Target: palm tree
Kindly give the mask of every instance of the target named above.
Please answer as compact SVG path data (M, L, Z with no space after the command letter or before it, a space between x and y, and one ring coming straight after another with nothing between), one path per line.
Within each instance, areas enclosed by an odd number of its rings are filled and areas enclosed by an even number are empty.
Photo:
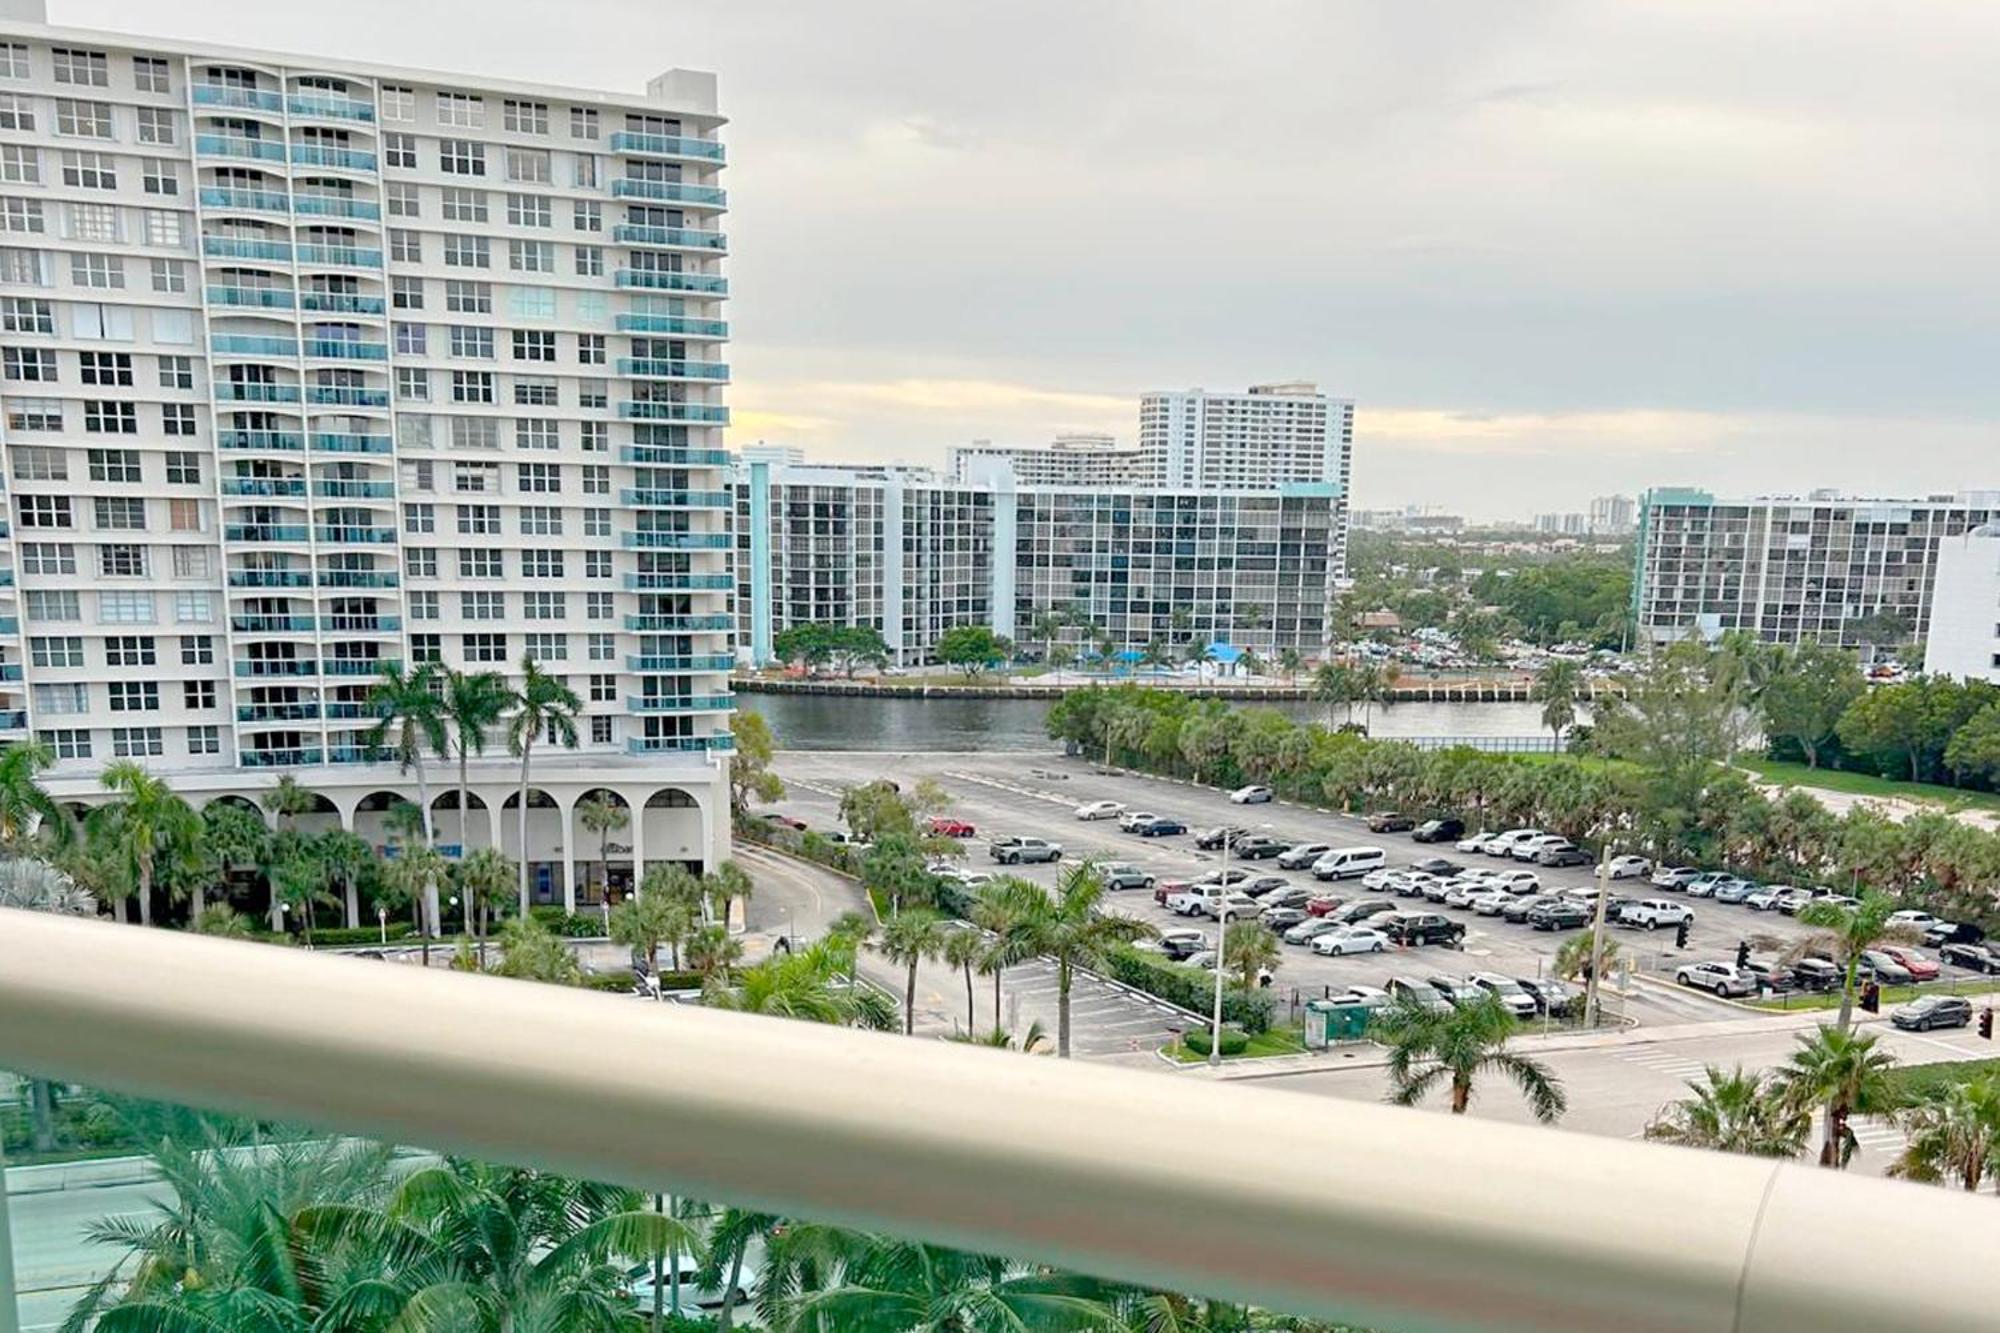
M1261 972L1275 969L1281 960L1277 936L1260 922L1252 920L1231 922L1225 931L1223 943L1223 967L1238 972L1244 990L1255 989Z
M998 1025L986 1032L955 1034L947 1039L959 1043L1041 1055L1053 1054L1052 1045L1040 1020L1033 1020L1025 1033L1018 1034Z
M954 1251L925 1243L849 1232L839 1239L818 1239L817 1249L831 1251L838 1280L807 1286L776 1310L775 1326L785 1329L845 1329L868 1330L1101 1329L1116 1326L1107 1284L1030 1264ZM829 1231L833 1228L788 1228L785 1241L798 1245L812 1238L796 1231Z
M1891 1074L1896 1062L1892 1054L1876 1049L1877 1036L1822 1026L1802 1036L1788 1063L1779 1072L1789 1097L1800 1107L1820 1107L1824 1116L1820 1166L1844 1170L1859 1144L1848 1122L1856 1115L1890 1113L1898 1109L1899 1097Z
M720 979L720 984L727 986L732 969L741 962L744 952L743 941L729 935L724 927L710 923L697 929L687 943L686 950L688 966L700 975L704 991Z
M1966 1082L1949 1085L1900 1115L1909 1140L1901 1157L1888 1168L1888 1174L1913 1180L1936 1183L1955 1181L1967 1192L1977 1191L1986 1178L2000 1178L2000 1076L1989 1072Z
M947 933L939 956L946 965L962 970L965 983L967 1007L965 1033L970 1036L976 1029L974 1003L974 971L987 955L988 943L978 930L958 928Z
M626 945L637 956L644 959L649 969L658 974L658 948L676 938L676 964L678 968L678 940L684 940L691 931L692 918L684 906L663 894L643 893L625 897L611 913L610 936L615 942ZM677 928L674 918L679 913L689 925Z
M424 757L427 752L443 753L448 743L441 703L433 686L435 669L427 664L406 672L397 664L384 664L367 698L367 706L378 720L366 735L370 747L388 747L396 757L401 772L415 770L421 834L425 849L435 845ZM434 881L417 890L414 900L423 904L425 936L441 934L437 885Z
M441 757L452 755L457 759L457 808L460 857L468 855L472 849L469 837L469 756L484 753L488 732L502 719L509 702L509 692L504 677L494 672L465 673L447 668L442 675L441 719L448 729L449 745L438 747Z
M464 856L457 864L456 873L459 890L464 903L466 930L477 938L477 955L482 970L485 964L485 950L493 910L501 901L516 879L516 869L511 859L498 847L482 847Z
M404 902L421 903L428 897L435 906L438 882L449 874L449 867L442 855L426 844L401 848L400 854L386 865L384 879L391 892ZM419 931L424 965L428 967L431 943L439 932L434 928Z
M1095 862L1086 860L1062 872L1053 897L1039 893L1035 899L1022 899L1028 906L1016 928L1029 955L1046 955L1056 962L1058 986L1058 1055L1066 1060L1071 1054L1071 1000L1074 975L1077 968L1102 969L1108 952L1118 945L1155 933L1150 925L1125 917L1098 913L1105 890L1102 875Z
M1304 657L1296 646L1287 645L1278 652L1277 663L1280 670L1286 675L1288 683L1295 684L1298 675L1304 665Z
M1325 662L1316 670L1313 680L1313 695L1315 700L1328 705L1328 726L1333 726L1332 710L1336 707L1344 707L1346 720L1351 722L1353 705L1357 700L1357 686L1353 668L1341 662Z
M1518 1024L1496 995L1488 995L1437 1011L1404 994L1378 1019L1378 1039L1389 1047L1388 1069L1392 1087L1390 1102L1413 1107L1441 1082L1449 1085L1451 1113L1464 1114L1471 1104L1478 1076L1488 1073L1503 1074L1517 1085L1535 1118L1551 1124L1566 1110L1566 1095L1554 1074L1538 1061L1505 1049Z
M32 831L42 828L50 829L59 841L68 839L72 831L68 819L39 782L38 775L55 762L54 752L40 741L23 741L10 744L0 751L0 848L17 855Z
M576 807L576 815L584 830L599 836L600 850L601 891L607 899L609 887L608 840L612 832L630 826L632 814L626 804L608 792L599 790L585 797Z
M96 916L96 898L86 889L79 886L69 873L45 861L30 857L7 857L0 860L0 908L43 911L67 915Z
M364 838L348 830L328 829L313 840L316 855L325 867L330 880L341 885L345 924L350 930L359 926L359 885L363 875L374 862L374 851Z
M1013 877L991 882L981 888L971 907L971 920L985 933L984 948L979 963L979 969L993 977L994 1028L1002 1027L1002 980L1005 969L1034 956L1033 942L1022 928L1023 924L1038 908L1045 892L1038 886Z
M780 954L737 972L732 988L714 988L704 994L704 1003L710 1007L888 1032L897 1026L895 1007L877 988L855 984L848 975L852 950L834 947L824 940L789 954Z
M226 879L231 870L261 866L267 860L271 831L262 816L242 802L235 800L216 800L205 807L201 814L203 826L202 842L215 859L219 873ZM190 919L200 918L206 906L204 886L198 881L193 887ZM280 930L278 899L273 892L270 908L271 929Z
M745 929L748 929L748 906L754 892L755 884L751 876L733 860L725 860L709 871L704 880L709 901L718 919L724 926L728 926L731 904L739 899L743 904Z
M1803 924L1817 928L1822 933L1805 943L1804 947L1820 946L1830 948L1843 972L1843 991L1836 1024L1843 1032L1850 1027L1862 954L1886 942L1915 937L1914 933L1890 924L1889 917L1899 908L1895 900L1872 889L1864 890L1853 907L1815 899L1798 910L1797 919Z
M522 683L509 699L514 711L508 730L508 750L520 759L519 825L520 853L519 888L520 913L525 918L529 913L528 844L528 810L531 757L535 740L545 735L566 748L577 747L577 717L581 704L575 693L558 678L545 674L533 658L522 659Z
M904 1033L909 1035L914 1033L914 1009L919 964L938 957L943 951L949 932L943 918L928 910L914 909L898 913L883 926L878 948L889 961L907 968L904 1010Z
M102 772L102 785L115 796L91 815L131 864L141 925L151 925L151 898L157 870L163 860L179 856L200 838L200 817L163 781L132 760L115 760Z
M1586 980L1593 970L1597 972L1600 981L1606 980L1621 951L1618 940L1607 935L1602 942L1601 951L1596 954L1593 968L1593 931L1585 930L1569 937L1559 946L1552 963L1552 973L1560 979L1568 981Z
M1530 690L1530 701L1543 703L1541 718L1542 725L1550 727L1559 745L1564 731L1576 721L1582 676L1580 664L1572 660L1554 659L1542 668L1535 678Z
M1701 1082L1689 1080L1690 1096L1668 1104L1645 1129L1645 1137L1662 1142L1758 1157L1792 1159L1802 1154L1811 1126L1810 1113L1787 1098L1781 1085L1758 1072L1737 1068L1728 1073L1709 1065Z

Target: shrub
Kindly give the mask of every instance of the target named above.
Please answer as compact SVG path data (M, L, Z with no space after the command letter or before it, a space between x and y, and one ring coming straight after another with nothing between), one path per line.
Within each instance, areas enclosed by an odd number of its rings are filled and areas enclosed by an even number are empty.
M379 925L353 927L316 928L312 933L313 943L319 947L334 947L364 945L380 945L384 932ZM393 943L413 936L414 930L409 921L388 923L386 934L389 942ZM303 944L304 939L303 931L293 931L289 938L294 942Z
M1128 947L1116 949L1108 954L1105 972L1113 979L1197 1014L1209 1011L1213 1003L1213 973L1173 962ZM1274 999L1268 991L1246 991L1236 984L1226 984L1223 1000L1223 1018L1250 1034L1268 1030L1274 1011Z
M557 905L535 905L530 908L531 917L554 933L569 938L582 938L601 937L606 931L601 913L569 913Z
M619 972L585 973L580 984L583 988L614 993L626 993L631 991L635 977L628 971ZM701 989L701 974L691 971L669 971L659 973L662 990L668 991Z
M1234 1028L1224 1027L1221 1036L1221 1054L1226 1057L1241 1055L1247 1050L1249 1042L1248 1034ZM1186 1049L1196 1054L1207 1056L1210 1049L1210 1031L1206 1028L1198 1028L1187 1031L1181 1040Z

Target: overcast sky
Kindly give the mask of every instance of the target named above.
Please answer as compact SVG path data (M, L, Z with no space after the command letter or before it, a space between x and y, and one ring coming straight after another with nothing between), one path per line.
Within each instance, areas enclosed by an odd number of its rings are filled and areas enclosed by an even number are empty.
M932 461L966 438L1035 443L1064 428L1134 434L1141 390L1307 377L1357 402L1354 504L1431 503L1483 516L1580 506L1592 494L1669 483L1742 491L1829 485L1894 494L2000 484L2000 75L2000 4L1865 0L1576 0L1572 3L1103 0L563 0L359 0L251 5L239 0L49 0L57 21L633 91L669 65L716 70L728 116L735 442L795 442L815 458Z

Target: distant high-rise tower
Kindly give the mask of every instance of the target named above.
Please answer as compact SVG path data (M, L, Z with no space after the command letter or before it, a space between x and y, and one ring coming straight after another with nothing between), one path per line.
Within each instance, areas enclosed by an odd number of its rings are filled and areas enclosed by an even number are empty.
M1211 393L1204 390L1147 393L1141 400L1139 440L1142 480L1165 487L1261 489L1289 482L1327 482L1346 488L1349 478L1353 401L1329 398L1308 381L1254 385L1245 393Z

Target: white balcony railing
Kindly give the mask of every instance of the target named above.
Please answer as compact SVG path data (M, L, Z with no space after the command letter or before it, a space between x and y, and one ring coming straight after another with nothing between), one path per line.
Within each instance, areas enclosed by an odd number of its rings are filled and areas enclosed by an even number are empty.
M1799 1166L809 1025L106 924L0 910L0 1064L105 1088L913 1236L1148 1284L1391 1328L1719 1330L1988 1330L2000 1308L2000 1266L1990 1261L1993 1200Z

